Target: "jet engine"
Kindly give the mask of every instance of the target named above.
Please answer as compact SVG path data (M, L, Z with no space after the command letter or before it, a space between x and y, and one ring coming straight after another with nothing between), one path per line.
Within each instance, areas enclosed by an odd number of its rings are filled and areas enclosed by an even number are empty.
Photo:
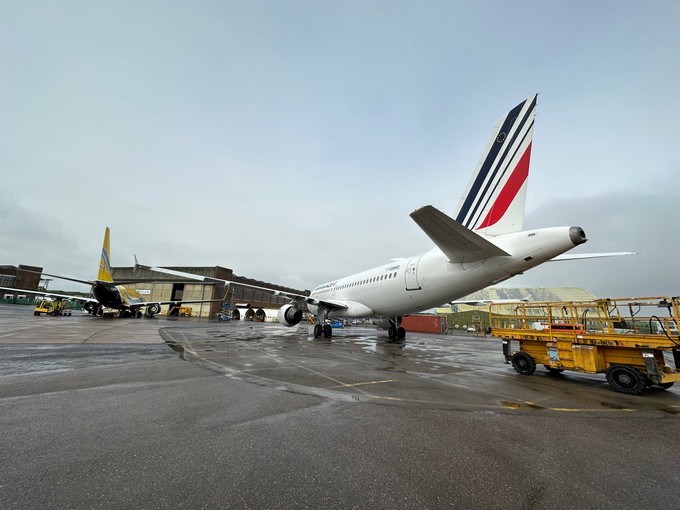
M98 306L96 303L92 302L87 302L83 305L83 309L88 313L95 316Z
M302 319L302 314L301 310L292 304L286 304L280 308L277 315L279 323L283 324L289 327L294 326L300 323Z
M149 318L153 317L156 314L160 312L161 308L162 307L158 304L155 304L147 306L145 314L146 317Z

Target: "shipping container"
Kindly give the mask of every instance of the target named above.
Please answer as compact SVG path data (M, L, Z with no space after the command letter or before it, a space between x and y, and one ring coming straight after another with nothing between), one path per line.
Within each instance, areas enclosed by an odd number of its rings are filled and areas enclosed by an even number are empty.
M442 334L447 332L447 323L445 317L434 315L409 315L402 318L401 326L408 332L416 332Z

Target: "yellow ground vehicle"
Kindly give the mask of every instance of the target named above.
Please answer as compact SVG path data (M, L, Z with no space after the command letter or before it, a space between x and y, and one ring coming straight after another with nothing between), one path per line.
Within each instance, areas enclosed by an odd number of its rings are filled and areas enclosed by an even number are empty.
M175 305L170 307L167 313L168 316L174 316L191 317L193 312L193 307L183 307Z
M34 310L34 315L39 316L43 314L54 316L62 315L67 316L71 316L71 310L67 307L70 305L70 301L65 299L56 299L42 298L36 306Z
M676 381L680 381L680 339L678 324L680 313L680 298L675 297L603 299L585 302L527 302L491 304L489 308L491 335L502 339L504 355L518 373L528 376L534 372L537 364L542 364L553 374L568 370L590 373L605 373L608 382L615 391L630 394L640 394L648 385L667 389ZM512 353L512 343L519 340L519 351Z

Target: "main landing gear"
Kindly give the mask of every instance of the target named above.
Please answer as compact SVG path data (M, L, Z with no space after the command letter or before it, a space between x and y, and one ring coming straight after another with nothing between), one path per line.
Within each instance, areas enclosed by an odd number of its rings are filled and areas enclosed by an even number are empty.
M401 317L394 317L389 319L388 337L390 342L394 342L404 340L406 332L404 328L400 326L402 319Z
M330 324L326 324L325 321L328 314L328 310L321 307L319 307L316 322L314 326L314 338L319 338L323 334L324 338L331 339L332 335L332 328Z

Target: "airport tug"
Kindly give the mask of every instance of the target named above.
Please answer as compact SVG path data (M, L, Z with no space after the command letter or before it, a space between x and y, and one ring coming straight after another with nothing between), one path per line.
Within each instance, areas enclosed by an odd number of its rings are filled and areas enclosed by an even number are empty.
M678 297L657 297L653 298L623 298L576 302L523 302L490 304L489 311L491 335L502 339L504 357L520 375L531 375L541 363L553 375L569 370L587 373L605 373L607 381L615 391L638 396L648 387L667 389L680 379L680 340L679 327L680 309ZM519 341L519 351L512 352L512 341Z

